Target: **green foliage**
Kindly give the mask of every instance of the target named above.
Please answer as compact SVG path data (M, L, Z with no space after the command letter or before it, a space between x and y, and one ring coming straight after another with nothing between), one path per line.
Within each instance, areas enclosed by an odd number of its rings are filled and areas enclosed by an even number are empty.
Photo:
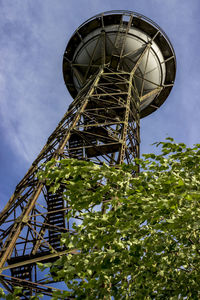
M23 295L23 288L21 287L16 286L14 289L13 293L11 294L5 294L4 290L1 287L0 290L0 299L13 300L20 300L21 298L22 293ZM31 296L30 299L33 300L39 300L43 298L43 295L42 294L38 294L35 296ZM56 299L58 299L57 297Z
M21 287L15 287L14 292L11 294L5 294L5 293L1 287L0 290L0 299L13 300L20 300L20 295L19 297L20 293L21 295L22 289Z
M66 247L67 251L71 249L78 249L78 253L74 255L70 254L63 256L55 262L51 268L51 272L55 280L64 280L69 291L62 295L56 292L53 299L64 299L70 295L78 299L111 299L112 295L116 299L199 299L200 267L199 261L200 251L200 241L199 237L200 221L200 144L196 145L192 148L188 148L183 144L177 144L169 137L166 142L157 143L156 146L161 146L161 155L149 154L143 155L143 159L137 159L136 163L140 165L142 172L136 177L132 177L135 165L124 165L116 167L110 167L106 165L98 166L90 162L65 159L59 162L50 161L38 175L41 180L45 180L51 187L53 193L59 188L60 184L64 184L66 188L63 195L71 208L68 218L79 216L83 219L81 225L74 223L73 228L74 232L63 234L61 241Z

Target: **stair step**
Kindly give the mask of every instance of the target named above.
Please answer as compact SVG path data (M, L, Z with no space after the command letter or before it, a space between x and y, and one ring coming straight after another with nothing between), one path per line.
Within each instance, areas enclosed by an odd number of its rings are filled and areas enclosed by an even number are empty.
M48 209L52 211L58 209L56 210L61 209L63 208L63 204L59 204L61 205L50 205L52 206L48 205Z
M60 218L57 217L53 218L49 218L49 223L53 225L60 224L64 224L63 218Z

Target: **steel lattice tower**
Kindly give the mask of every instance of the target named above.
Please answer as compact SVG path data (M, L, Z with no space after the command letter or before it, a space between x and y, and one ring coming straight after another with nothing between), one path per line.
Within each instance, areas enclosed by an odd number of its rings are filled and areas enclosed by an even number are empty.
M98 164L105 162L110 165L125 163L129 164L135 157L139 157L140 131L140 119L155 111L165 101L173 86L175 77L176 65L174 50L164 32L154 22L139 14L127 11L112 11L97 15L84 23L74 32L66 48L63 61L63 74L66 85L74 100L56 128L24 177L17 186L14 193L1 213L0 218L1 229L0 234L0 282L11 293L14 286L23 286L25 293L22 299L29 299L29 296L37 292L42 292L49 297L52 291L51 284L45 284L45 279L41 279L36 263L51 261L66 252L60 245L60 234L70 230L70 224L65 218L68 212L68 204L62 200L62 189L53 195L43 182L39 182L35 176L44 163L53 158L59 160L66 157L92 161Z

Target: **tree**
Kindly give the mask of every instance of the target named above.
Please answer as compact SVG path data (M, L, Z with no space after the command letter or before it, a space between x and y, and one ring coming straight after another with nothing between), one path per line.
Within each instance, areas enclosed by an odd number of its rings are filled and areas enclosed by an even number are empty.
M144 299L199 299L200 267L199 261L200 253L200 241L199 237L200 225L200 144L188 149L184 143L177 144L169 137L166 142L156 143L162 148L160 155L150 154L143 155L143 159L135 160L142 170L136 177L131 176L136 167L132 165L123 165L115 167L110 167L106 165L98 166L90 162L65 159L58 163L52 161L47 164L44 171L40 171L39 178L46 181L51 187L52 192L56 191L62 183L66 188L63 194L71 208L68 218L78 216L83 219L81 224L73 224L73 233L62 234L61 243L65 245L67 250L77 249L77 254L63 256L52 264L50 271L55 280L64 280L68 289L63 298L71 295L78 299L114 299Z
M199 299L200 267L199 259L200 255L200 144L196 145L192 148L187 148L185 144L177 144L170 138L165 142L155 144L161 147L161 155L149 154L143 155L143 159L138 159L134 162L140 165L141 171L137 176L132 176L136 165L125 165L110 167L106 165L99 166L90 162L65 159L59 162L53 161L48 162L44 170L38 174L39 180L45 180L51 187L51 191L55 192L61 185L65 186L63 197L69 204L71 209L68 214L68 218L79 216L82 220L80 224L74 223L71 232L62 235L61 242L66 248L66 253L76 249L77 254L69 254L61 257L53 264L47 264L54 279L66 281L67 291L63 294L54 293L54 299L65 299L69 296L80 299Z

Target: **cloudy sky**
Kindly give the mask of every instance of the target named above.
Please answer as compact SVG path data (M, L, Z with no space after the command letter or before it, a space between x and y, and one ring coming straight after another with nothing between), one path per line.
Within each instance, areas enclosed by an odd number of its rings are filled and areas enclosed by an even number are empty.
M15 187L26 171L67 109L72 100L64 84L62 76L62 56L68 40L76 28L87 19L100 12L119 9L135 11L152 19L165 31L173 45L177 56L177 73L175 85L169 97L162 107L141 122L141 142L142 152L148 152L153 151L152 142L163 140L167 136L174 137L177 142L184 142L189 145L200 142L199 124L200 110L199 98L200 60L199 48L200 44L200 0L125 0L0 0L0 159L1 163L0 174L0 211L13 192Z

